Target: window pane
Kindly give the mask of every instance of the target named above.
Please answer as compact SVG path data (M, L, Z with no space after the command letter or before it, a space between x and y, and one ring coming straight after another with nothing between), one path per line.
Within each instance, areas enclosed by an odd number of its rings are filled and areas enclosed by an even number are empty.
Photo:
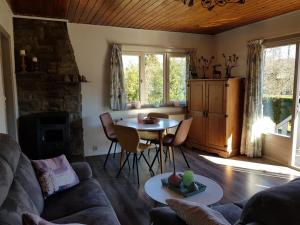
M169 60L169 95L170 101L178 101L185 102L186 100L186 58L185 56L183 57L170 57Z
M161 54L145 54L145 82L144 80L145 86L145 100L146 104L150 104L159 105L163 103L163 55Z
M296 49L296 45L286 45L288 46L283 46L265 49L264 54L265 62L264 67L263 90L263 113L264 117L268 119L269 128L276 133L291 136L291 125L292 113L293 97L294 79L295 65Z
M135 55L124 55L122 56L123 62L125 81L125 88L127 95L128 103L132 103L140 100L139 93L140 86L139 85L139 56Z

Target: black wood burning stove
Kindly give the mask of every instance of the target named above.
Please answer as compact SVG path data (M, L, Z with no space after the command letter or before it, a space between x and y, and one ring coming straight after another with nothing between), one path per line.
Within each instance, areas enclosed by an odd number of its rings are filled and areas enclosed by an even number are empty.
M40 159L54 157L63 154L65 154L67 157L71 155L69 151L70 147L70 129L69 114L66 112L47 112L43 113L40 113L23 116L19 118L19 140L22 151L31 159Z

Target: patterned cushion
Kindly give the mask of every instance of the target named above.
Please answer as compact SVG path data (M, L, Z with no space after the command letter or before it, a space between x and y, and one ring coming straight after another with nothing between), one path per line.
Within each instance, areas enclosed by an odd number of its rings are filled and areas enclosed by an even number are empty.
M55 158L43 160L33 160L32 162L36 170L37 175L43 194L45 198L57 192L67 189L76 185L79 183L79 179L75 172L64 155Z
M22 219L23 225L68 225L66 224L55 224L47 221L43 219L39 216L35 215L35 214L26 213L22 215ZM67 224L70 225L82 225L84 224L73 223L71 224Z
M222 214L200 203L186 202L188 201L173 199L167 199L166 201L170 208L174 210L179 217L183 220L189 225L197 225L201 224L210 225L230 225L230 223L224 218Z

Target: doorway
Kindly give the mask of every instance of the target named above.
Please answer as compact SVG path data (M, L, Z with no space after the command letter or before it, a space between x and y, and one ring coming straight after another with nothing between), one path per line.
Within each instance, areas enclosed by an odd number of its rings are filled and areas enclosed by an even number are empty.
M16 140L17 140L17 130L16 109L15 98L14 87L14 83L11 56L12 58L11 51L11 38L9 34L0 26L0 80L1 78L0 85L0 89L2 85L3 91L0 95L0 102L4 107L0 112L2 127L2 129L7 131L8 134Z

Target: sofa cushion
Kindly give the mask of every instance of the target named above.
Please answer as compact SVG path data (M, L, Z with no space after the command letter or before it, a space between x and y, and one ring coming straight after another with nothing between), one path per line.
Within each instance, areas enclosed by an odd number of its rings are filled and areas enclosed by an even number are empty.
M30 196L31 200L33 201L35 205L38 210L39 214L42 213L44 206L44 201L41 189L34 170L32 166L31 161L23 154L21 154L18 166L14 179L20 183L24 189Z
M240 217L242 212L242 207L241 209L238 205L231 203L226 203L228 204L218 205L211 208L221 213L224 217L230 224L234 224L238 221Z
M3 134L0 134L0 172L1 170L0 179L0 207L6 198L13 180L15 171L16 171L21 153L20 148L16 142L7 135Z
M40 187L37 181L34 170L29 159L22 153L18 144L12 139L8 135L0 134L0 209L0 224L7 224L20 225L22 224L21 217L22 213L27 212L38 214L43 211L43 196L42 198Z
M53 220L70 215L76 212L86 209L94 207L103 206L109 206L110 204L106 196L98 182L94 179L90 179L82 182L76 186L67 190L63 191L51 196L45 200L45 204L43 214L42 212L42 217L48 220Z
M43 160L33 160L32 162L36 170L40 185L42 189L45 198L55 193L60 191L65 190L78 184L79 182L78 176L70 165L65 155L62 155L57 157Z
M256 222L267 225L280 225L284 224L293 225L298 225L300 220L300 215L299 211L300 207L300 177L288 183L280 186L267 189L254 195L247 203L242 213L239 225L240 224L246 224L252 222Z
M86 209L65 217L53 221L51 222L58 223L82 223L90 225L120 225L120 224L116 216L114 210L110 207L112 206L104 206L102 207L98 206L100 207L95 207Z
M200 220L202 222L201 223L209 225L230 225L230 223L224 218L222 214L217 211L212 209L207 206L200 203L196 203L179 199L167 199L166 201L170 208L174 210L179 217L184 220L187 224L192 225L199 225Z
M11 186L8 194L6 199L0 208L0 224L13 225L21 225L22 223L22 217L21 219L22 214L27 212L36 214L40 214L34 203L31 199L30 194L26 192L24 188L22 186L18 181L14 180Z

